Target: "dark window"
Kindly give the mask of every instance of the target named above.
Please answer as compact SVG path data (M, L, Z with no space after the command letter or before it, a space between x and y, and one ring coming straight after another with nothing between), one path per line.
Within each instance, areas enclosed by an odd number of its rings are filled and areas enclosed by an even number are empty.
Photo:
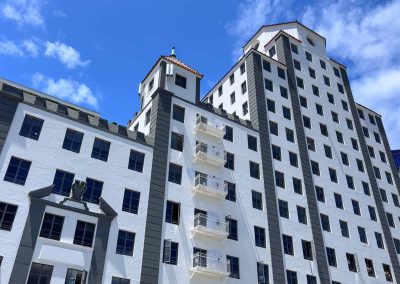
M288 90L284 87L280 86L280 90L281 96L282 97L287 99L288 97Z
M169 168L168 181L171 182L178 184L181 184L182 174L182 166L171 163L169 163Z
M337 131L336 132L336 136L337 140L339 143L344 144L344 140L343 135L341 132Z
M150 122L151 116L151 107L145 114L145 125L146 125Z
M127 279L116 277L113 276L112 279L111 284L130 284L130 280L128 279Z
M328 137L329 133L328 135L328 130L326 125L321 123L320 124L320 130L322 135Z
M298 167L298 158L296 153L290 152L289 153L289 158L290 164L291 166Z
M256 246L265 248L266 246L265 233L265 229L260 227L254 226L255 242L255 244Z
M302 79L298 77L296 77L297 86L300 88L304 89L304 83L303 79Z
M352 138L351 139L353 149L358 151L359 149L358 144L356 139Z
M365 137L369 138L370 137L368 129L366 127L362 127L363 132Z
M241 85L241 90L242 94L246 93L247 89L246 81L244 81Z
M389 184L393 184L393 180L391 174L389 172L385 172L386 177L387 181Z
M368 276L373 277L375 277L375 272L374 270L373 261L369 259L365 258L365 262Z
M334 196L336 207L340 209L343 209L343 205L342 196L340 194L336 193L334 193Z
M286 272L287 284L298 284L297 276L297 272L289 270L286 270Z
M250 175L252 177L258 179L260 179L260 173L259 164L255 163L256 162L249 161Z
M331 168L329 168L329 172L330 178L332 182L338 183L337 175L336 170L335 170Z
M380 144L381 142L380 137L378 133L374 132L374 137L376 142Z
M323 116L324 115L322 106L321 105L316 103L316 110L319 115Z
M233 240L238 240L238 224L237 220L233 219L229 217L226 217L225 219L228 224L229 231L228 234L227 238Z
M235 92L233 92L232 94L231 92L230 99L231 104L234 104L236 100L235 96Z
M338 91L343 94L344 94L344 90L343 85L342 85L339 83L337 83Z
M298 206L297 205L297 209L298 219L299 223L306 224L307 224L307 220L306 209L304 207Z
M17 212L18 206L6 203L0 202L0 229L2 230L11 231L15 217L15 216Z
M183 151L184 141L184 136L174 132L172 132L171 135L171 148L178 151L182 152Z
M86 182L87 188L82 197L82 200L85 201L92 203L99 204L99 200L101 196L103 187L103 182L88 178L87 177Z
M186 89L187 79L184 77L178 74L176 74L175 79L175 83L176 85Z
M282 234L282 238L284 250L284 253L290 255L294 255L293 243L293 239L292 236L287 236L289 235Z
M129 169L140 172L143 172L143 168L144 164L145 154L131 149L130 154L128 166Z
M307 108L308 108L307 99L305 97L301 96L299 96L300 104L302 107Z
M379 151L380 156L381 160L383 163L387 163L387 162L386 158L385 153L384 153L381 151Z
M358 226L357 229L358 229L359 237L361 242L367 244L368 242L366 234L365 228Z
M224 167L228 169L234 170L235 166L234 159L234 154L227 152L225 152L225 163Z
M353 272L357 272L356 263L354 254L346 253L346 255L348 266L349 271Z
M263 209L262 197L262 193L252 190L252 204L253 208L261 210Z
M392 195L393 202L396 207L400 207L400 204L398 195L394 194L393 192Z
M246 115L248 112L248 104L246 101L242 106L242 111L243 115Z
M123 211L135 214L138 214L138 210L140 198L140 192L135 191L127 189L125 189L124 195L123 199L122 210Z
M44 121L41 119L33 117L29 115L25 115L25 117L21 128L19 134L20 135L31 139L38 140L40 135L43 124Z
M303 116L303 123L304 127L311 129L311 122L310 118L304 115Z
M363 189L365 195L369 196L371 195L369 187L369 184L363 181L362 183Z
M361 215L359 203L358 201L352 199L351 202L352 200L352 205L354 214L359 215Z
M317 281L316 276L308 275L306 275L307 283L308 284L317 284ZM332 284L334 284L333 282Z
M320 186L315 186L316 193L317 197L317 200L321 202L325 202L325 199L324 192L323 188L319 187Z
M171 201L167 201L166 207L166 211L165 222L171 223L174 224L179 225L180 219L180 203L173 202Z
M287 141L294 143L294 131L290 129L287 128L285 129L286 133L286 137Z
M298 194L302 194L303 193L302 190L302 181L300 179L293 177L292 179L294 192Z
M45 213L40 233L40 237L42 237L55 240L60 240L62 229L63 227L64 217L47 213Z
M268 111L275 113L276 109L275 111L275 102L273 100L267 99L267 107Z
M313 260L312 247L311 242L309 241L302 240L302 245L303 255L304 259L309 260Z
M178 121L180 122L184 122L185 114L185 108L182 107L174 104L173 107L173 119Z
M324 145L325 156L328 158L333 159L333 157L331 147L325 144Z
M298 54L298 49L296 45L292 43L290 44L291 48L291 51L296 54Z
M65 282L67 284L80 284L84 282L85 276L83 271L69 268L67 271ZM113 282L111 283L113 284Z
M332 111L331 113L332 119L335 123L339 123L338 113L337 115L337 113Z
M369 213L370 215L370 219L373 221L377 221L377 218L375 208L369 205L368 206Z
M131 256L133 255L135 237L135 233L129 232L123 230L119 230L117 244L116 249L116 253L119 254Z
M377 179L381 180L381 174L379 168L374 166L373 168L375 176Z
M320 176L320 171L318 162L313 161L309 161L311 162L311 166L312 172L314 175Z
M384 244L382 236L383 235L377 232L373 233L375 234L376 241L377 243L377 247L381 249L384 249ZM397 253L399 253L397 244L396 243L396 239L394 239L394 241Z
M348 111L349 111L348 104L346 101L342 100L342 106L343 110Z
M57 169L55 175L53 183L53 188L52 193L53 193L65 196L70 196L70 193L74 179L74 174Z
M310 68L309 69L309 73L310 77L314 78L315 79L316 78L316 74L314 69Z
M336 76L340 78L340 76L339 69L338 69L335 67L333 67L334 72L335 76Z
M328 260L328 264L331 266L335 267L337 266L335 250L331 248L327 247L326 248L327 256Z
M274 159L281 161L282 157L281 156L281 148L279 146L273 145L272 146L272 155Z
M328 216L324 214L320 214L321 221L322 227L323 230L329 232L331 231L330 225L329 218Z
M231 86L235 81L234 73L232 73L229 78Z
M283 116L285 118L289 120L291 120L291 113L290 109L284 106L282 106Z
M370 157L375 158L375 155L374 148L370 146L367 146Z
M275 183L277 187L285 188L285 184L284 173L277 171L275 171Z
M170 240L164 240L163 258L163 262L168 264L177 265L178 261L178 252L179 244L175 242L171 242Z
M348 166L349 166L349 162L348 155L345 153L341 152L340 154L341 156L342 164Z
M305 53L306 57L306 59L311 62L312 62L312 57L311 53L310 53L306 51Z
M257 262L257 274L258 284L268 284L269 282L269 274L268 265L267 265L263 263Z
M269 121L270 131L270 133L277 136L279 135L278 124L272 121Z
M29 275L27 282L27 284L50 284L51 278L52 278L53 266L49 265L42 264L36 263L32 263Z
M325 85L330 86L330 79L328 77L324 76L323 77Z
M296 69L300 71L301 71L301 66L300 62L294 59L293 60L295 70Z
M375 125L375 121L374 116L373 116L370 114L368 114L369 118L371 124Z
M386 281L391 282L393 282L393 279L390 267L390 265L386 264L382 264L385 276Z
M388 223L390 227L395 228L395 223L393 217L393 215L391 213L387 212L386 211L386 215Z
M365 119L363 111L361 109L357 109L358 114L360 118L364 120Z
M73 152L79 153L80 151L83 138L83 133L71 129L67 129L66 132L64 139L62 148Z
M269 62L265 60L262 61L263 69L269 72L271 72L271 66L270 62Z
M348 238L350 237L349 232L348 226L347 222L340 220L339 219L339 223L341 231L342 236Z
M395 238L393 238L394 243L395 245L396 253L399 254L400 254L400 240ZM375 235L379 234L381 239L382 239L382 235L378 233L375 233ZM383 244L383 239L382 242Z
M227 260L229 260L230 272L230 273L228 276L232 278L240 279L239 262L239 258L227 255Z
M319 88L316 86L312 85L312 90L314 95L318 97L320 96L319 93Z
M93 239L94 238L95 224L90 223L78 220L77 223L73 243L79 245L88 247L92 247Z
M223 92L223 87L221 84L218 88L218 96L221 96Z
M98 138L95 138L95 140L93 146L91 157L97 159L107 162L109 153L110 146L110 142L102 140Z
M273 85L272 81L268 79L264 79L265 87L266 89L272 92L273 92Z
M255 151L258 151L257 144L257 138L253 136L249 135L248 136L248 149Z
M326 71L326 65L325 61L321 60L320 59L320 64L321 68L325 69Z
M288 202L283 200L278 199L278 204L280 217L281 217L289 219L289 215Z
M276 54L276 51L275 46L272 46L269 50L269 56L272 57Z
M227 200L231 201L236 202L236 186L235 184L230 182L226 182L227 186L227 194L225 198Z
M246 63L244 63L240 65L240 73L242 74L246 71L245 64Z
M23 160L15 157L11 157L6 173L4 177L4 180L10 182L22 185L26 184L25 183L30 169L31 163L30 161Z
M380 191L380 193L382 201L387 203L388 201L387 195L385 190L381 188L379 189Z
M283 79L286 79L285 71L281 68L277 67L278 72L278 76Z

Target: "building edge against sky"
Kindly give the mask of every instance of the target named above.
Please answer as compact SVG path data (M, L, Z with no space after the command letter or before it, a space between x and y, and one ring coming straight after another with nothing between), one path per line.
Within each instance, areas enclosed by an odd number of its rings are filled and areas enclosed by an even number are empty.
M174 54L159 57L139 86L140 109L126 127L105 121L97 113L3 79L0 83L0 244L0 283L128 283L397 283L400 278L400 208L399 195L400 181L380 115L354 101L345 67L327 56L325 38L297 22L263 26L243 47L244 54L202 100L200 96L200 81L203 75L183 62Z

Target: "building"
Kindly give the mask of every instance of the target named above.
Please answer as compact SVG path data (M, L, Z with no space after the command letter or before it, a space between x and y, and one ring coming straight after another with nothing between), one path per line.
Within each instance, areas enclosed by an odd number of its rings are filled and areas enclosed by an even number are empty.
M263 26L244 46L242 57L201 100L200 95L201 74L173 55L159 57L140 85L141 109L125 127L106 121L97 113L68 103L6 80L0 82L0 283L247 283L400 283L400 218L399 188L400 182L380 115L354 101L345 66L327 57L325 38L297 22Z
M396 167L399 172L400 172L400 149L396 149L398 150L392 150L392 153Z

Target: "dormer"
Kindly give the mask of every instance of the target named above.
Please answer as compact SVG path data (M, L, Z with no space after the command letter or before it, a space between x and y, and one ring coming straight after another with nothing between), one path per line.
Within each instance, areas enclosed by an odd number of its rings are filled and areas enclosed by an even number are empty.
M170 56L160 56L160 57L142 82L139 86L139 94L141 101L141 110L151 99L151 97L155 90L161 88L171 92L176 96L188 101L195 103L200 100L200 81L203 75L180 60L176 57L174 48L173 48Z

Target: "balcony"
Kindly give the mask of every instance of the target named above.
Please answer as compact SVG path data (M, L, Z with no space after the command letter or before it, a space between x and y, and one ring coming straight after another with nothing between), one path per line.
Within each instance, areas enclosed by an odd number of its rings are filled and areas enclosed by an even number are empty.
M223 166L225 164L225 160L224 153L222 150L215 146L204 144L206 143L197 142L196 146L195 157L195 161L201 161L208 164L219 167Z
M200 235L204 237L208 237L218 239L224 239L228 236L229 232L229 223L221 220L217 218L211 218L204 214L200 213L194 216L194 226L192 232L193 237Z
M191 270L192 274L191 277L195 275L204 275L213 277L218 278L226 278L230 273L230 265L229 260L211 257L208 257L207 254L197 253L193 255L192 267Z
M196 193L212 197L219 199L224 199L227 195L228 190L226 182L220 179L209 177L205 174L201 173L198 173L195 178L195 184L193 190L194 195L198 194Z
M195 128L195 132L201 132L210 136L212 136L219 139L222 139L225 133L225 126L222 122L202 116L197 116Z

